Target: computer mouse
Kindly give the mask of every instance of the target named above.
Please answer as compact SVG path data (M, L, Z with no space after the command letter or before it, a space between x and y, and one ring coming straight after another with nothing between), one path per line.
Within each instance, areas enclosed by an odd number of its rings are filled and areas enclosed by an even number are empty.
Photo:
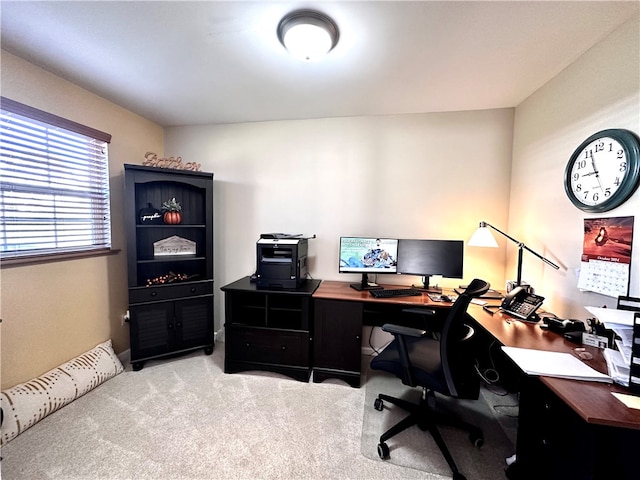
M450 296L442 294L444 295L441 295L441 301L447 302L451 302L452 300Z

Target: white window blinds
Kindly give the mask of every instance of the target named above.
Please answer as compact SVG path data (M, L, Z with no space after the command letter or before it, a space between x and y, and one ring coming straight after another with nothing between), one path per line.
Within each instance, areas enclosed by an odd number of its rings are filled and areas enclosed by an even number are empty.
M109 135L2 97L0 107L0 257L5 259L106 249L111 247L108 154Z

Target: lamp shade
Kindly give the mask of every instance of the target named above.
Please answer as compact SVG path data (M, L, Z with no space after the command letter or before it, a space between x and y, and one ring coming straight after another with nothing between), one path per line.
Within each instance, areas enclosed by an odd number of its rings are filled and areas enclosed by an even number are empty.
M294 57L304 61L318 61L323 57L337 44L339 33L336 24L326 15L310 10L301 10L290 13L282 19L278 27L278 36L281 42Z
M486 226L481 225L474 233L470 239L468 243L469 246L480 247L498 247L498 244L491 232Z

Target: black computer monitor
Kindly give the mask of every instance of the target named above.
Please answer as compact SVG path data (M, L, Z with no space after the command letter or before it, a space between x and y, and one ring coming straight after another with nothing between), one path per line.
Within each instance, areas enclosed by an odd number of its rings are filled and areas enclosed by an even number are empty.
M449 278L463 278L464 240L400 239L398 243L398 255L397 274L415 275L423 277L423 284L417 287L430 292L441 293L441 288L429 286L430 276L437 275Z
M351 287L358 290L368 290L381 287L369 285L368 274L397 274L397 269L398 239L369 237L340 237L339 262L339 273L358 273L362 274L362 278L361 283L351 284Z

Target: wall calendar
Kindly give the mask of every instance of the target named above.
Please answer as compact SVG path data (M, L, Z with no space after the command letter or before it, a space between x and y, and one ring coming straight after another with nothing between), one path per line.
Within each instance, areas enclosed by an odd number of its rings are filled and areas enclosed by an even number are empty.
M628 295L630 276L634 216L627 217L597 218L584 220L584 227L583 250L578 286L582 290L591 291L613 297L624 296Z

